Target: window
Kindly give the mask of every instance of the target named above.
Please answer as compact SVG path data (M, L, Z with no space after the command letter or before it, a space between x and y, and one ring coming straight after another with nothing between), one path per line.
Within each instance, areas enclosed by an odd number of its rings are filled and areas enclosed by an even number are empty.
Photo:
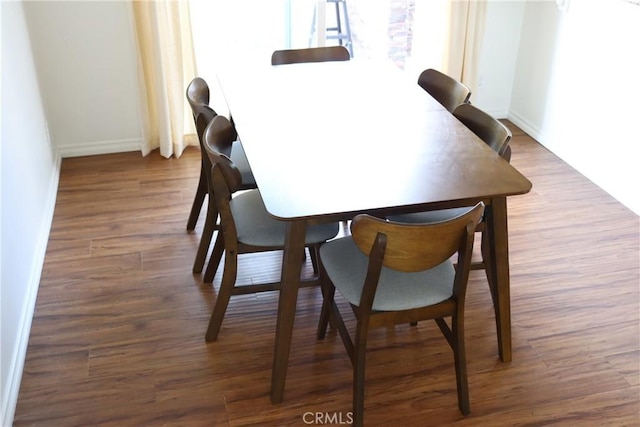
M191 0L190 9L198 73L209 82L215 79L215 69L222 64L241 64L246 61L269 63L272 50L288 48L302 48L317 44L317 35L313 32L315 8L326 2L315 0ZM361 58L387 59L416 76L427 67L440 67L443 57L449 0L345 0L350 25L354 59ZM335 26L336 16L334 4L326 3L325 18L327 27ZM336 40L326 40L325 44L336 44ZM212 103L216 100L212 93Z

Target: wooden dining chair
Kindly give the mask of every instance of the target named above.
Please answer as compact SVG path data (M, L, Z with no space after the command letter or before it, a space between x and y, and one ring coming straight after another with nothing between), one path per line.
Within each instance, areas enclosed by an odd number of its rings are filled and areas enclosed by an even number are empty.
M464 103L457 106L453 111L453 115L497 153L504 157L509 145L512 135L509 129L498 120L478 107L468 103Z
M222 279L206 335L206 341L212 341L217 339L231 295L277 290L280 286L280 282L235 286L238 268L238 256L242 254L269 251L284 250L286 223L272 218L268 213L257 189L235 193L242 188L241 173L229 157L231 146L237 136L234 128L228 119L222 116L216 116L208 125L204 133L203 140L206 152L212 165L211 182L215 199L215 205L220 217L220 228L209 263L219 263L223 252L225 253ZM338 223L312 225L307 228L305 244L309 251L317 253L320 244L335 237L339 230ZM318 284L317 279L301 281L303 286Z
M454 109L453 115L496 152L509 162L512 154L509 144L512 136L511 131L499 121L478 107L468 103L463 103ZM407 223L433 223L449 219L460 215L470 210L471 206L456 208L429 211L407 214L401 214L388 216L388 220ZM484 269L494 299L497 298L496 286L493 282L493 276L491 268L491 255L489 244L489 240L486 235L486 222L482 220L477 224L476 231L482 233L481 240L481 249L482 259L478 261L473 261L471 265L472 270Z
M470 90L467 86L446 74L432 68L424 70L419 76L418 84L450 112L451 112L460 104L468 102L471 94Z
M364 393L367 338L370 329L423 320L434 319L453 351L457 383L458 407L464 415L470 414L470 406L467 381L464 335L464 315L465 297L470 267L475 228L484 210L483 204L479 203L463 215L435 224L406 224L387 221L364 214L355 217L351 226L351 235L325 243L320 249L320 266L323 301L317 334L319 339L324 339L329 322L337 329L353 365L353 426L362 426L364 413ZM350 305L356 318L355 339L351 336L334 298L336 289ZM454 266L450 259L457 253L457 262ZM446 323L445 318L451 318L451 327Z
M330 46L326 47L316 47L300 49L295 49L277 50L273 52L271 60L272 65L281 65L297 63L322 62L333 61L348 61L350 58L350 52L343 46Z
M209 87L204 79L196 76L187 87L186 96L192 111L201 148L201 167L199 180L187 225L188 230L194 229L205 198L210 192L209 188L211 164L202 144L202 136L206 126L217 114L209 105ZM211 207L213 200L209 197L207 205L207 212L202 234L192 269L194 273L200 273L203 268L209 249L214 231L218 228L217 221L217 211ZM236 139L232 144L230 156L242 174L242 189L249 189L256 188L256 184L241 143ZM200 114L201 118L200 124L196 119Z

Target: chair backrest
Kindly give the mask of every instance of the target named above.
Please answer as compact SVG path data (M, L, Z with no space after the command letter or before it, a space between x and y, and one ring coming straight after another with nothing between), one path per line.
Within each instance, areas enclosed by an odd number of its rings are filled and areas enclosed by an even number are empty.
M317 47L301 49L297 49L277 50L273 52L271 60L272 65L280 65L298 63L337 61L346 61L350 59L350 52L343 46L330 46L328 47Z
M230 205L230 201L233 193L240 189L242 182L241 173L230 158L231 147L237 136L235 129L231 122L225 116L216 116L208 124L203 135L203 146L211 165L209 176L209 186L210 192L209 197L213 197L220 220L220 231L223 235L224 248L227 254L237 254L238 236L233 212Z
M418 84L432 96L449 111L452 112L459 104L468 102L471 94L470 90L467 86L451 77L435 69L426 69L420 75L418 79Z
M187 87L186 94L187 99L193 111L195 106L209 105L210 97L210 92L209 87L205 80L199 77L196 77L191 81ZM197 114L194 111L194 120Z
M489 146L509 162L511 151L509 147L509 143L512 135L509 129L499 121L479 108L471 104L460 104L454 109L453 114L458 119Z
M354 241L361 251L368 255L379 243L380 235L385 235L384 254L382 265L395 270L406 272L420 271L434 267L448 259L465 245L467 241L468 233L473 234L478 223L483 215L484 207L483 203L478 203L474 208L459 216L443 222L422 224L404 223L383 220L369 215L363 214L356 216L352 222L351 230Z
M210 92L209 87L205 80L199 77L195 77L187 87L186 93L186 97L192 111L198 137L202 148L202 138L204 130L209 123L217 114L209 105L210 97ZM198 116L202 116L200 121L198 121Z
M194 116L197 134L202 147L203 141L203 136L206 128L213 119L218 116L216 112L211 108L207 105L197 105L191 108Z
M231 122L224 116L217 115L210 120L203 133L203 137L202 141L204 149L214 169L216 168L221 171L224 178L230 194L232 194L240 188L242 184L242 180L241 173L230 158L232 145L237 138L237 134L235 129ZM203 125L206 119L203 115L199 115L197 120Z

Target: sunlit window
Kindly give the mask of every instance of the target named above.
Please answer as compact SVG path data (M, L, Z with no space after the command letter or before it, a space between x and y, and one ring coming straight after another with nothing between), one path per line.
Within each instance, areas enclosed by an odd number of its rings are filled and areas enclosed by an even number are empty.
M301 0L190 0L191 17L198 72L202 77L214 76L216 68L221 64L268 63L273 49L302 48L319 45L349 44L354 59L385 59L417 76L420 71L428 67L439 67L442 62L449 0L340 0L337 6L335 1ZM350 37L337 40L335 31L325 30L337 27L338 18L341 24L341 33ZM318 31L323 19L325 31Z

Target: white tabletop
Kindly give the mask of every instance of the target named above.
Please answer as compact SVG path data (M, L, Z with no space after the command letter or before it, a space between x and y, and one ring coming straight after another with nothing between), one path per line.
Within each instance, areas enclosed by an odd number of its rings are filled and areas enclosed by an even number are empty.
M506 187L487 189L500 183L493 180L480 188L471 185L466 193L462 185L453 192L450 187L452 174L461 183L473 184L476 180L472 159L482 158L499 164L498 169L515 171L428 94L417 85L416 79L406 75L391 64L354 60L350 61L270 66L244 67L219 73L220 83L258 186L268 211L276 218L287 219L364 211L382 207L414 205L489 195L517 193ZM464 152L452 152L452 147L464 147Z

